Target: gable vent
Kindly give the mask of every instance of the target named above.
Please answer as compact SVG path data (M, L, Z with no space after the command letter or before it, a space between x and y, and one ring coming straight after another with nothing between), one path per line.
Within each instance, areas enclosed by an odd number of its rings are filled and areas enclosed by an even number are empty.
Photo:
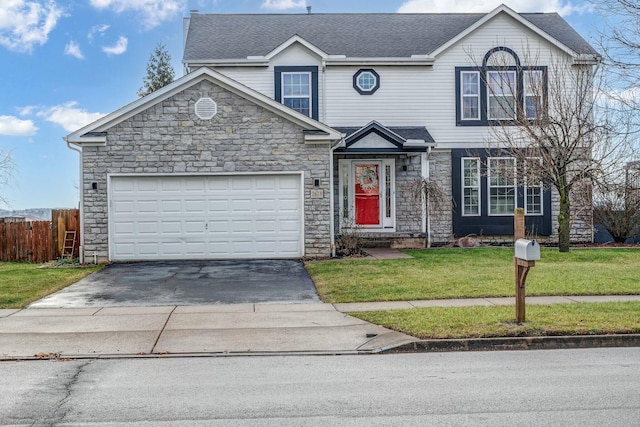
M195 113L200 119L207 120L212 119L217 113L217 105L212 99L207 97L208 98L200 98L195 104Z

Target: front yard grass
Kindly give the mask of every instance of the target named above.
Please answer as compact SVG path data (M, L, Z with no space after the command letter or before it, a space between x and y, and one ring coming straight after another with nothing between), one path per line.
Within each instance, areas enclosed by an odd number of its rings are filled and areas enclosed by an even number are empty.
M547 305L533 305L527 307L526 322L520 325L515 323L515 307L502 306L440 307L387 311L348 313L358 318L423 339L486 338L490 337L523 336L578 335L640 333L640 302L611 302L607 303L586 303Z
M514 285L513 248L438 249L407 251L414 259L378 260L352 260L308 262L306 266L323 301L329 303L408 300L515 296ZM640 294L640 249L573 249L568 253L561 253L556 249L542 249L541 258L528 274L526 295L587 295L610 294Z
M0 308L22 308L30 303L70 285L95 271L100 270L102 266L82 268L38 268L42 264L36 264L5 262L0 262Z

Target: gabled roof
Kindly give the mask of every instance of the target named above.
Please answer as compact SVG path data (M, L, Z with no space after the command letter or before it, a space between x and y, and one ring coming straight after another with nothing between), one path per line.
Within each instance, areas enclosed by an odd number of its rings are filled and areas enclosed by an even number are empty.
M596 51L557 13L515 13L503 5L488 14L475 13L471 14L244 14L193 14L187 19L188 29L183 59L187 63L195 63L225 60L245 60L249 57L265 57L296 35L330 56L354 58L407 58L430 55L484 18L504 11L518 18L540 34L544 34L578 54L597 55Z
M106 140L110 128L166 99L203 80L207 80L272 112L304 128L305 141L309 143L335 141L341 139L341 133L330 127L307 116L287 107L280 103L219 73L208 68L202 67L193 72L186 75L166 86L125 106L114 112L70 134L63 139L68 142L78 144L88 143L97 144L103 144Z
M424 126L408 127L387 127L376 121L373 121L362 127L336 127L335 129L345 134L344 146L335 151L358 152L394 152L423 151L430 146L435 146L434 140L428 131ZM366 144L358 143L364 140L371 134L375 134L389 143L386 147L375 146L371 147Z

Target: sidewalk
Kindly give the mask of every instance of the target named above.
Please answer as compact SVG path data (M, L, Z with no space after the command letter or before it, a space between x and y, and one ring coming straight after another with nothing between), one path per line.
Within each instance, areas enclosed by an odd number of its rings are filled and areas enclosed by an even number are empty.
M467 299L329 304L247 304L225 305L87 308L28 308L20 310L0 310L0 360L53 358L141 357L194 356L268 354L365 354L381 352L395 348L418 348L423 342L413 337L362 321L344 313L360 311L407 309L419 307L437 307L510 305L515 303L512 297ZM565 304L583 302L640 301L640 295L626 296L569 296L527 297L527 304ZM469 339L459 346L469 347Z
M15 359L62 358L130 357L184 355L313 354L354 354L378 352L416 341L413 337L365 322L337 311L331 304L312 303L308 304L247 304L223 305L89 308L29 308L21 310L0 310L0 360Z

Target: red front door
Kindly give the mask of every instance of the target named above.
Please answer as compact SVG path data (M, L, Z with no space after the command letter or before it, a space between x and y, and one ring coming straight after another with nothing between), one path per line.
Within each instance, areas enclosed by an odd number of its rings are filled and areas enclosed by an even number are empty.
M380 225L380 165L376 163L364 163L360 164L354 164L355 190L355 203L356 225Z

